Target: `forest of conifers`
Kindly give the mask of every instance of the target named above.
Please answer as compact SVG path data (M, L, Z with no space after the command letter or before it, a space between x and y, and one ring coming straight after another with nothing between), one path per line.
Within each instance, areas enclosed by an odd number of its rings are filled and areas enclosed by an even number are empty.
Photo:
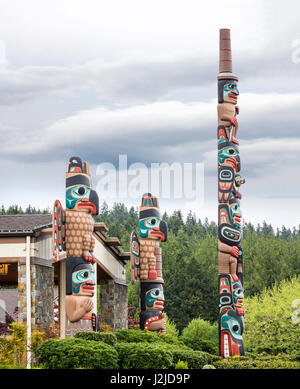
M213 322L217 319L218 290L217 241L217 226L215 222L196 219L191 211L185 219L180 211L175 211L172 215L164 214L163 218L168 224L169 229L168 242L161 244L163 252L163 275L164 279L165 311L170 319L174 322L180 331L193 319L198 317ZM290 229L283 226L279 229L274 230L271 225L265 223L255 226L250 223L245 223L243 228L244 234L242 245L244 252L244 285L246 297L252 296L282 280L300 274L300 226ZM130 235L132 231L138 232L138 211L132 207L128 210L123 204L117 203L110 210L104 202L94 220L104 222L109 228L109 235L119 237L123 243L122 250L129 251ZM24 211L19 207L15 205L6 209L2 206L0 214L33 213L50 213L49 209L41 211L30 206ZM127 276L129 288L128 301L129 305L138 307L138 283L131 285L129 281L129 267L128 265Z

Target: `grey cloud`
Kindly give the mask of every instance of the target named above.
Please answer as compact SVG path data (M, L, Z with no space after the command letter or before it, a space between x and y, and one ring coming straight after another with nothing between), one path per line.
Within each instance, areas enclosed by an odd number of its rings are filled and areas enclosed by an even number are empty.
M84 151L89 159L96 163L115 160L117 155L122 153L127 154L130 160L141 160L147 162L184 158L188 161L198 155L198 159L207 149L207 143L215 141L216 131L216 100L206 103L184 103L176 101L167 101L115 109L98 108L83 111L52 123L42 128L25 132L11 131L3 141L3 147L2 154L8 158L13 158L32 161L44 161L64 158L68 153L75 154ZM245 94L241 99L241 107L239 136L242 144L252 139L262 139L267 138L276 139L297 137L299 124L298 113L298 107L300 103L300 94ZM284 149L280 155L285 155Z
M185 91L196 89L203 89L202 97L211 98L216 94L216 78L218 70L218 56L197 51L189 54L149 57L132 57L125 59L106 62L99 60L91 61L81 65L57 66L29 66L15 69L7 68L0 69L0 103L8 105L32 100L50 95L59 96L68 96L86 91L94 91L101 100L127 103L150 101L161 99L166 95L170 98L179 91L184 95ZM259 54L236 51L234 58L234 68L240 78L241 82L252 92L259 93L271 89L270 79L277 89L288 93L290 86L294 91L295 85L300 86L299 76L300 66L295 65L291 59L291 48L278 52L271 50Z

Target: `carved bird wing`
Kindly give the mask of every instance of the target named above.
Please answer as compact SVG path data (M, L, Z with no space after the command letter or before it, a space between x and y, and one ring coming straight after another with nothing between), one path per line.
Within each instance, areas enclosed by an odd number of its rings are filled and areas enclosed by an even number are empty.
M59 259L59 253L65 250L65 212L59 200L56 200L54 204L52 218L52 250L53 254L54 262L57 262Z
M131 276L131 281L133 285L140 276L140 246L137 234L134 232L132 232L130 242L130 256Z

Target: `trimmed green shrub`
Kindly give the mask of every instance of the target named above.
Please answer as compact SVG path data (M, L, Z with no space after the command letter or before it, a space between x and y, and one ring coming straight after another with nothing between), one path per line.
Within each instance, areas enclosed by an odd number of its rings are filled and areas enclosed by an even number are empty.
M95 341L71 338L59 340L51 339L43 343L37 348L36 357L45 368L52 369L69 369L76 368L99 369L114 369L118 368L118 355L114 347L99 341Z
M299 320L295 320L293 316L295 310L293 311L292 303L298 299L300 295L300 278L295 277L289 281L285 280L270 289L265 290L258 296L251 297L244 300L245 316L245 331L243 336L246 350L251 352L260 353L265 352L269 354L276 355L279 353L285 353L289 354L299 351L300 325Z
M198 319L193 319L183 331L181 336L181 340L188 346L195 350L204 351L214 354L218 354L218 327L217 323L213 324L213 325L206 321L200 318L196 318Z
M100 332L84 331L80 331L75 334L75 338L78 338L86 340L101 341L112 346L117 342L117 338L114 333L108 332Z
M119 342L132 342L137 343L141 342L154 343L160 342L159 343L179 344L183 344L177 338L169 334L157 333L145 330L137 330L121 329L123 330L118 330L114 332Z
M143 342L135 343L131 342L129 343L121 342L114 345L119 354L119 363L121 368L175 368L179 360L186 362L189 369L201 369L204 365L213 363L217 360L221 359L220 357L201 351L195 351L184 345L171 344L160 342L147 343ZM171 360L168 359L171 355Z
M264 356L266 357L258 357L254 359L247 357L233 357L226 360L218 361L214 362L214 366L218 369L300 369L300 362L291 360L286 357Z
M150 343L135 343L131 342L129 343L121 342L114 344L119 356L119 365L121 369L167 369L171 367L173 363L173 357L171 352L159 347L159 343L148 344Z
M222 358L215 355L210 354L206 352L194 350L186 346L182 346L167 344L160 344L158 348L166 350L172 353L173 359L173 366L175 366L178 360L187 361L189 369L202 369L203 365L210 364Z

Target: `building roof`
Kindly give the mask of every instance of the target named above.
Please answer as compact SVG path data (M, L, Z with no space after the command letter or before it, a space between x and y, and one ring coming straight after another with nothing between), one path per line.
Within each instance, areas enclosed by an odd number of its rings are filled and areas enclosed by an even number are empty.
M0 236L33 235L37 232L45 228L52 228L52 214L18 214L16 215L0 215ZM108 227L103 223L95 223L94 231L97 237L101 239L109 250L113 253L124 263L128 261L130 257L130 253L121 252L119 248L122 244L120 240L117 238L107 236L105 233L108 232Z
M36 231L47 227L51 227L52 223L52 214L18 214L16 215L0 215L0 234L32 234Z

